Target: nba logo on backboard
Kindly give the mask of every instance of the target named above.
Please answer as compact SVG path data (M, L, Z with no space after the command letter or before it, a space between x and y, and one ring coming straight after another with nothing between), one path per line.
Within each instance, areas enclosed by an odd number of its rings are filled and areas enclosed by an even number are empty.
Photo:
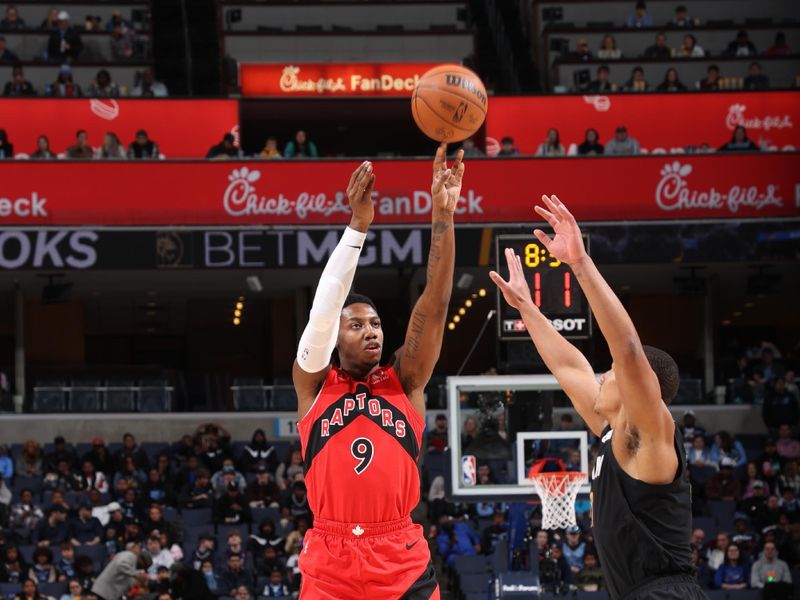
M474 455L464 455L462 458L462 485L471 487L476 485L476 459Z

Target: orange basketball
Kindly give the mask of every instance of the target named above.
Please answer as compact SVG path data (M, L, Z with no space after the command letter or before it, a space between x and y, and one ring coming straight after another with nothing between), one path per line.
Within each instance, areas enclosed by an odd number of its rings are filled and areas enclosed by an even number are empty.
M412 112L415 122L424 134L436 141L457 142L471 137L482 125L486 116L488 105L486 90L479 77L471 70L462 66L449 64L435 67L421 76L412 97Z

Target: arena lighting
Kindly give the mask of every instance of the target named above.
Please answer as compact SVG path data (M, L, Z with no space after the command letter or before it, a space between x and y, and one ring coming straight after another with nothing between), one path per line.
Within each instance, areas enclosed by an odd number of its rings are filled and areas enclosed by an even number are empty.
M737 318L742 316L742 312L740 311L734 311L732 314L732 316Z
M455 323L451 322L448 325L448 329L452 331L452 329L453 331L456 327Z
M727 326L731 325L731 320L727 319L726 319L721 322L721 323L723 326Z
M744 307L749 309L754 308L755 304L754 302L746 302L744 305Z
M486 289L482 288L481 288L478 293L478 294L480 297L484 297L488 294L487 293Z
M235 308L238 310L239 310L243 309L244 303L240 301L239 300L236 304Z
M465 306L468 308L472 306L473 304L472 300L468 299L465 302Z
M459 323L461 319L462 318L458 315L454 315L452 319L453 322L455 323Z
M459 315L463 315L462 316L466 314L466 309L462 307L458 311Z
M263 291L263 286L261 282L259 277L255 275L246 277L246 281L249 289L253 292L259 292Z
M234 312L234 316L237 317L241 317L241 310L237 309Z
M233 320L233 324L234 326L238 326L240 323L241 322L239 318L237 317L236 316Z

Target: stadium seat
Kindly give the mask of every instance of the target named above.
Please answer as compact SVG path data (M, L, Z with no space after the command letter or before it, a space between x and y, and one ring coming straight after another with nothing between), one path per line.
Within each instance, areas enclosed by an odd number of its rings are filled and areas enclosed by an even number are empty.
M709 478L718 471L712 466L698 467L694 465L689 465L689 471L693 482L699 485L705 485Z
M266 519L271 519L277 526L280 519L280 510L276 508L271 508L258 508L252 509L252 517L253 529L257 530L259 524Z
M20 583L0 583L0 597L5 598L12 598L17 595L21 593L22 587Z
M18 475L14 480L12 490L15 497L18 497L22 489L29 489L36 495L40 494L43 486L43 482L41 477L27 477Z
M183 523L185 528L196 527L203 527L209 529L213 528L212 519L212 512L210 508L206 508L202 509L184 509L182 512Z
M762 596L762 590L758 589L746 589L744 590L728 590L727 600L761 600Z
M29 565L33 563L33 554L35 550L36 546L32 545L19 545L19 551L21 555Z
M608 600L609 596L607 591L603 590L599 591L592 592L586 591L577 591L577 600Z
M100 571L105 563L106 557L106 547L102 544L91 546L81 546L77 548L75 552L76 558L79 556L88 556L92 561L96 572Z
M282 441L273 441L272 444L276 451L278 461L281 462L288 460L292 444L290 442Z
M477 555L473 556L456 556L454 559L453 569L461 575L468 574L475 574L486 573L490 571L489 565L485 556L483 555Z
M164 442L143 442L141 445L142 449L146 454L152 466L157 460L158 455L169 450L169 444Z
M704 590L708 596L710 600L728 600L728 594L727 590Z
M175 523L179 520L178 513L177 509L173 507L164 507L162 513L163 517L167 522L171 523Z
M68 588L67 581L62 582L44 583L39 584L39 592L45 596L49 597L58 598L67 593Z
M476 574L465 574L459 577L459 589L464 592L479 592L488 590L490 582L490 576L487 574Z
M716 519L718 529L731 530L734 523L734 516L736 509L736 503L732 501L731 502L719 501L709 501L708 506L712 516Z
M706 539L709 540L714 539L717 531L716 520L712 517L693 517L692 522L692 529L701 528L705 534Z

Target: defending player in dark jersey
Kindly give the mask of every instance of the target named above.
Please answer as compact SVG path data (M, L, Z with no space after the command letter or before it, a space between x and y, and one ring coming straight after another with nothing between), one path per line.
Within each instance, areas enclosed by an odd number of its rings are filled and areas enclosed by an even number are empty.
M446 168L445 144L436 151L432 189L432 236L426 286L413 310L403 346L392 355L386 367L380 365L384 337L377 309L368 297L348 294L363 244L374 215L372 193L375 177L371 163L365 162L353 173L347 191L353 215L349 225L323 271L293 369L293 379L298 398L299 430L303 447L309 503L315 523L304 538L299 565L302 573L301 600L357 600L370 599L439 600L439 588L421 527L412 523L409 514L419 501L420 484L417 465L424 427L425 405L423 391L438 360L452 288L455 249L453 215L459 199L464 167L460 150L451 169ZM338 351L338 365L330 365L333 348Z
M586 252L579 227L571 213L556 196L541 197L546 208L534 208L556 231L553 240L538 228L534 234L553 256L571 266L611 350L612 366L598 381L587 359L552 327L533 302L519 257L510 249L505 250L510 276L506 282L495 271L489 274L511 306L519 310L538 352L588 426L597 435L602 437L603 447L591 473L594 537L606 583L613 599L673 599L692 600L706 597L697 583L690 561L691 503L682 440L667 406L678 392L678 369L671 356L660 350L642 345L631 319Z

